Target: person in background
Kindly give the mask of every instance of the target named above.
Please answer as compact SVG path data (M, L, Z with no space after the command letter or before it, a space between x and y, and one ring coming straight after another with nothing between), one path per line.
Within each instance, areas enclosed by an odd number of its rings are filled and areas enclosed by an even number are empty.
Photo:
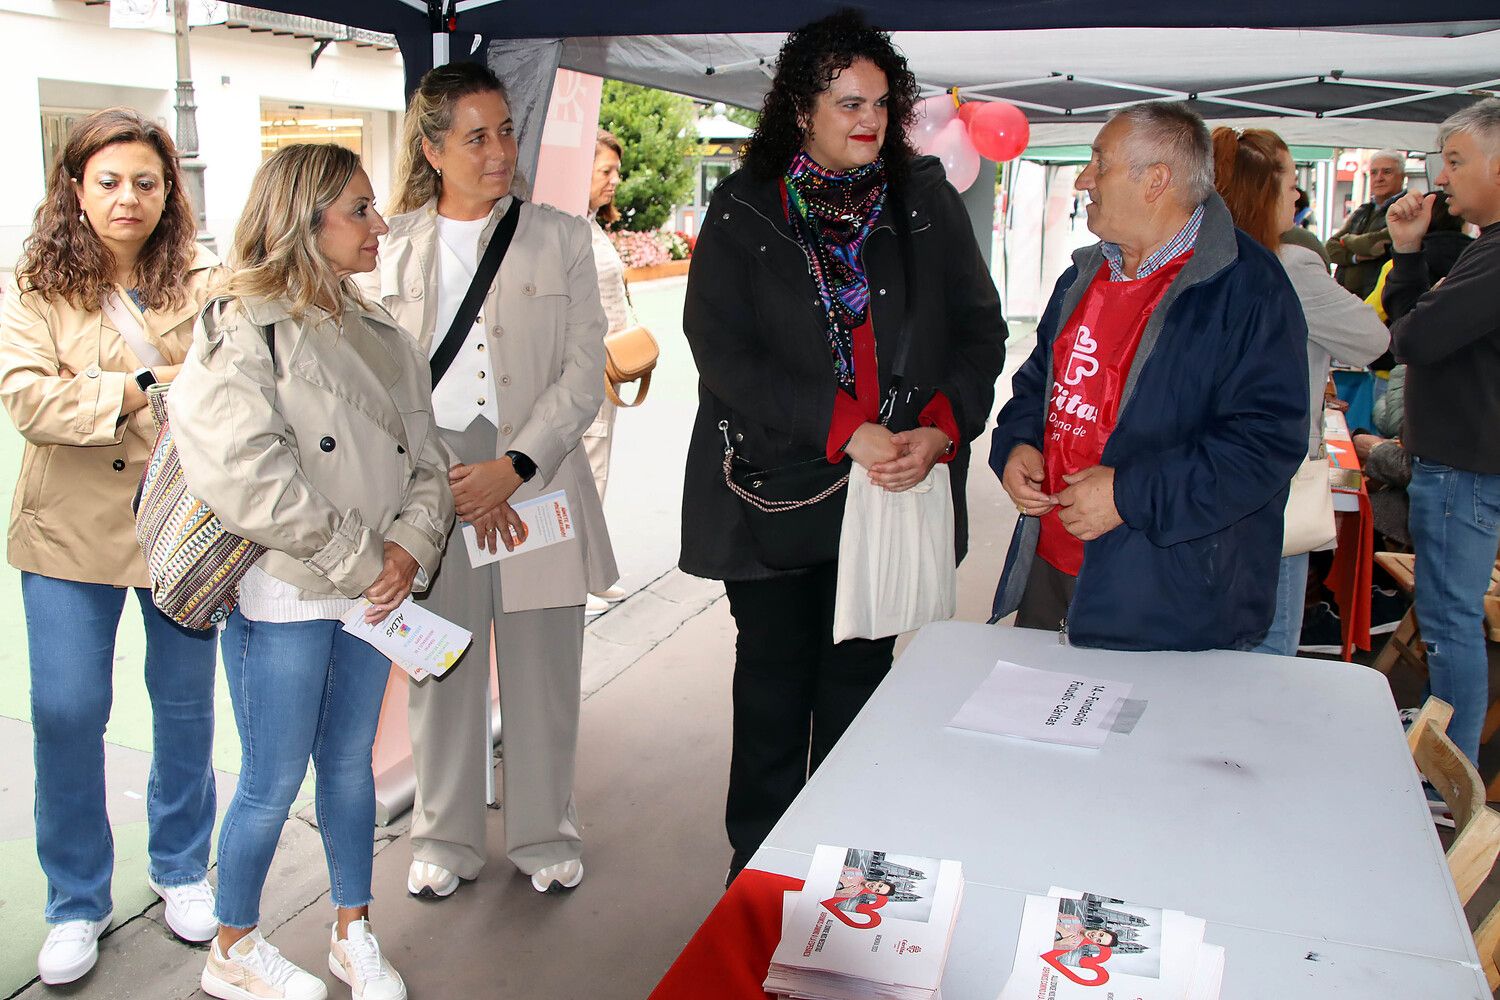
M626 329L631 323L630 303L624 279L624 263L604 229L621 218L613 200L622 178L621 167L622 148L618 139L609 131L599 128L596 138L595 156L589 191L589 216L592 223L592 246L601 302L608 324L607 334ZM618 406L606 396L594 421L584 433L583 442L600 499L605 498ZM608 610L609 605L623 599L627 593L617 585L597 593L590 593L585 614L592 616Z
M1386 226L1386 211L1404 192L1406 155L1400 150L1382 149L1371 156L1368 166L1370 200L1353 211L1345 222L1326 243L1327 255L1336 266L1335 276L1341 285L1363 299L1372 291L1382 266L1390 257L1390 236Z
M1295 188L1297 198L1294 209L1293 223L1279 237L1280 243L1304 247L1316 253L1322 261L1325 271L1330 270L1331 264L1325 245L1311 230L1312 221L1310 203L1306 193L1299 188Z
M106 808L104 735L111 711L116 635L128 589L134 588L146 628L145 681L151 705L153 745L146 804L149 885L166 900L166 922L175 935L193 942L209 940L217 929L206 870L216 805L212 766L214 635L180 627L156 609L150 598L148 573L136 537L131 501L159 430L147 404L146 387L174 381L218 260L196 241L192 210L182 185L174 143L161 126L126 108L91 113L72 126L12 279L7 279L0 325L0 399L25 441L9 529L8 561L20 571L30 667L31 718L34 736L36 848L47 883L46 920L52 927L37 959L41 981L52 986L75 981L95 966L99 937L111 921L114 850Z
M423 77L408 106L395 210L376 294L429 358L441 346L497 227L515 206L514 239L451 364L433 391L434 415L448 459L456 512L489 552L511 531L512 504L562 490L569 506L574 537L496 562L472 566L460 524L455 526L428 599L430 609L474 633L475 644L449 673L410 686L409 719L417 786L407 890L428 898L444 898L486 865L486 777L490 770L490 630L503 715L504 826L507 857L539 893L576 887L583 879L582 838L573 793L580 704L584 603L589 592L604 592L618 577L601 502L580 443L604 396L603 313L588 222L520 199L515 126L503 86L487 67L465 61L435 68Z
M1273 618L1288 485L1307 452L1309 438L1306 323L1286 271L1267 248L1237 229L1214 185L1214 155L1208 127L1184 105L1156 102L1122 108L1101 129L1076 187L1089 193L1088 226L1102 241L1074 253L1074 264L1060 278L1038 328L1036 349L1013 378L1013 397L998 416L989 462L1021 515L995 598L994 621L1015 611L1018 626L1056 630L1079 645L1126 649L1252 649L1264 639Z
M380 623L435 572L452 513L444 460L433 429L427 366L386 312L365 302L348 278L376 267L379 238L387 231L356 153L332 144L294 144L277 149L258 170L234 238L229 277L207 309L189 356L167 402L187 489L217 514L226 529L267 548L241 581L238 605L224 624L221 647L243 755L237 788L222 825L219 844L218 934L200 979L205 994L224 999L323 1000L324 982L285 959L258 931L262 890L290 809L312 762L317 770L315 813L328 864L334 919L327 966L361 1000L405 1000L405 984L386 958L369 924L375 795L371 756L391 661L344 627L340 619L364 603L364 621Z
M1500 281L1500 99L1490 97L1452 115L1439 129L1443 168L1436 182L1448 196L1448 211L1480 228L1480 236L1462 252L1445 279L1433 285L1422 241L1431 223L1435 195L1408 194L1391 207L1388 217L1395 259L1383 293L1397 359L1405 363L1403 444L1411 455L1410 528L1416 558L1415 603L1426 651L1432 694L1455 706L1448 732L1460 749L1477 764L1481 729L1488 705L1489 675L1483 627L1483 600L1500 542L1500 438L1492 430L1500 425L1500 310L1496 309L1495 289Z
M732 747L725 823L733 853L728 878L740 871L890 669L894 638L832 640L838 560L823 553L799 568L773 567L750 528L744 505L725 483L724 454L729 441L762 470L802 463L859 464L878 487L901 492L923 481L938 461L950 463L957 559L967 552L965 480L969 442L983 431L1003 362L1006 331L998 296L961 201L935 158L917 158L909 138L918 85L890 37L847 10L790 33L741 168L718 185L692 258L683 327L700 374L699 403L686 460L680 567L693 575L724 580L736 629ZM910 336L904 384L920 388L894 432L880 416L903 336Z
M1306 358L1309 402L1307 457L1324 456L1322 400L1332 358L1349 365L1364 366L1385 351L1390 335L1373 310L1362 300L1338 284L1325 270L1320 256L1304 246L1282 242L1282 235L1292 226L1296 203L1295 168L1288 147L1276 133L1261 129L1238 130L1220 126L1213 131L1215 187L1229 209L1236 226L1279 257L1300 303L1307 327ZM1283 556L1279 567L1275 615L1265 638L1253 651L1292 657L1297 653L1307 587L1309 553L1304 551Z

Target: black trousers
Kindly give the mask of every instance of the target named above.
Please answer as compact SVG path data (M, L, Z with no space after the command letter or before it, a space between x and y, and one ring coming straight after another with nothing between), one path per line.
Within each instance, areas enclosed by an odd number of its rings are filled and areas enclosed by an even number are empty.
M891 668L894 639L831 641L837 566L831 562L800 575L748 582L726 582L726 591L738 631L733 689L733 732L726 828L734 853L731 878L744 866Z

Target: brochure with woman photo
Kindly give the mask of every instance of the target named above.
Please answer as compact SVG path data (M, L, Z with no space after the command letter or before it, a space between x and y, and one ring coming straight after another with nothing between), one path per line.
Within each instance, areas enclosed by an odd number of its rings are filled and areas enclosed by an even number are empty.
M818 846L803 890L788 899L793 911L783 921L784 934L774 954L765 987L768 992L825 997L897 997L924 1000L934 994L940 983L964 885L960 863L931 857L843 847Z
M1110 1000L1214 1000L1218 995L1223 963L1223 949L1203 944L1204 921L1182 912L1138 905L1114 897L1053 887L1047 897L1027 896L1012 974L998 1000L1092 998Z

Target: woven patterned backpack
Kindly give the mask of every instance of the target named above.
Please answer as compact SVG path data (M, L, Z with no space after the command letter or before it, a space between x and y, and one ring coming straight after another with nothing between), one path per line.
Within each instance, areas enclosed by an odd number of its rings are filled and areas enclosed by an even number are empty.
M135 501L137 541L143 551L152 583L152 601L167 617L189 628L208 629L227 618L237 602L239 582L266 549L227 530L210 508L188 490L168 420L166 401L168 386L152 386L148 391L149 402L160 429ZM275 348L272 327L263 328L275 365Z

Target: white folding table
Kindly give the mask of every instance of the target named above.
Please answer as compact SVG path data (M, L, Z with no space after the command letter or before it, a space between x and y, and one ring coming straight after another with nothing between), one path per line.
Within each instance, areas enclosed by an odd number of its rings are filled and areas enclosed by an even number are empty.
M824 843L962 860L968 887L943 992L945 1000L992 1000L1009 973L1024 895L1061 885L1188 912L1208 920L1207 940L1227 947L1224 1000L1491 998L1384 677L1365 666L1233 652L1131 653L1061 646L1053 633L966 623L939 623L922 630L752 861L751 867L801 878L816 844ZM999 659L1128 681L1146 709L1131 733L1113 733L1100 751L1044 744L947 728L946 723Z

